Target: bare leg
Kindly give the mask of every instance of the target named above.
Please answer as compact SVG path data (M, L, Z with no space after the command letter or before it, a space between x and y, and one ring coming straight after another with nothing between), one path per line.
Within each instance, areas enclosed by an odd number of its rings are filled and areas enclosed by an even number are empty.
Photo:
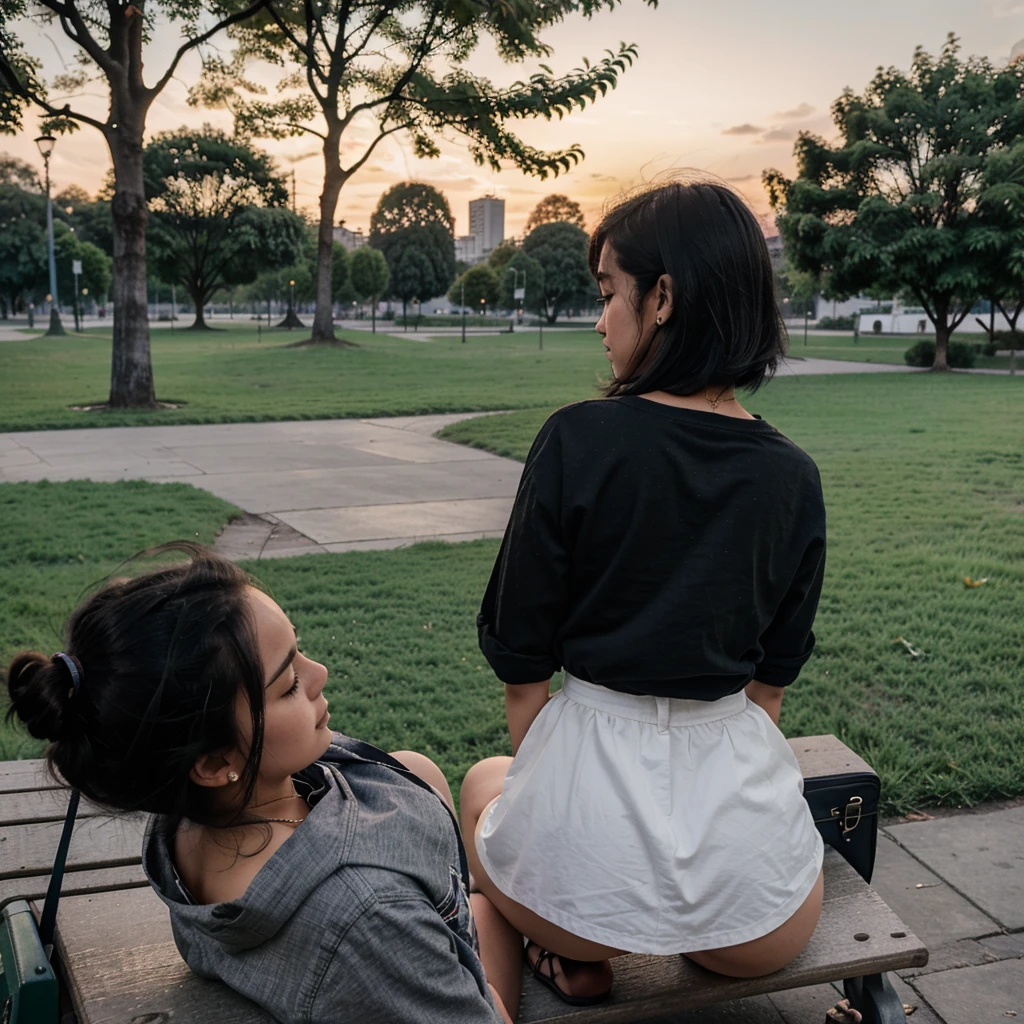
M511 1019L517 1015L521 988L521 964L522 938L482 893L473 893L470 898L480 949L480 958L488 981L497 993ZM441 769L424 755L411 751L399 751L390 754L407 768L437 790L454 815L455 809L449 785Z
M480 957L488 981L497 992L510 1017L514 1020L518 1013L521 990L521 974L522 936L501 915L483 893L473 892L470 898L480 946Z
M414 751L402 750L389 754L421 779L437 790L454 815L456 813L453 799L448 781L439 767L424 755Z
M566 977L559 963L555 962L555 982L568 994L581 997L597 995L607 990L611 983L611 972L607 959L621 955L624 951L580 938L546 920L503 894L488 877L477 856L475 838L488 806L500 793L503 780L511 761L509 757L493 757L474 765L464 779L460 794L463 833L471 872L475 885L511 925L530 938L531 942L560 956L594 963L593 970L574 970L571 981Z

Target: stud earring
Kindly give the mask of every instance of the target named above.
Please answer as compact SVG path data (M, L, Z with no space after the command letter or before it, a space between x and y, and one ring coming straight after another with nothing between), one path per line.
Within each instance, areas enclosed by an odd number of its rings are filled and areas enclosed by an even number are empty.
M656 324L660 326L662 324L662 320L661 316L657 316L659 317L656 317Z
M239 774L233 770L228 772L227 777L229 782L234 783L239 780Z

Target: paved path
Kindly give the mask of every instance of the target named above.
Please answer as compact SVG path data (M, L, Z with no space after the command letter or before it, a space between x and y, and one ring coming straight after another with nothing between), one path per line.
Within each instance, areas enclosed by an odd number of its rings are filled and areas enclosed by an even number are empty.
M519 463L431 437L444 426L475 414L366 420L340 420L245 424L104 428L0 434L0 481L87 478L99 481L134 479L187 482L216 494L252 514L227 538L233 546L224 552L233 557L396 547L426 539L462 540L501 535L522 470Z

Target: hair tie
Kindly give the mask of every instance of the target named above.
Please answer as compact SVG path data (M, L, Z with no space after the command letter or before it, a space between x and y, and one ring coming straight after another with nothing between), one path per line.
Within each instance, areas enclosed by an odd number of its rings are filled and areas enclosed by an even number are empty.
M52 661L59 661L64 664L71 676L73 686L68 695L72 697L78 693L83 681L84 671L79 660L75 657L62 652L59 652L52 655Z

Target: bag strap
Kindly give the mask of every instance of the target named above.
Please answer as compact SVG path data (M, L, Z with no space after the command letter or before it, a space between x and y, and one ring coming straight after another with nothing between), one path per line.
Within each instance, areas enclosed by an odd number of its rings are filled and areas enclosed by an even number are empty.
M79 790L71 790L68 807L45 899L39 930L39 936L44 948L52 946L55 928L57 909L61 891L66 860L71 840L80 797Z

